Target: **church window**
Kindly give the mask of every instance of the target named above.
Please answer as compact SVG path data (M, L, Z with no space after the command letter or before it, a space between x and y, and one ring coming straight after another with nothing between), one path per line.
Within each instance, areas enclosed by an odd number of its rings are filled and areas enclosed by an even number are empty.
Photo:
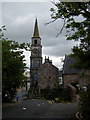
M37 44L37 40L34 40L34 44L36 45Z

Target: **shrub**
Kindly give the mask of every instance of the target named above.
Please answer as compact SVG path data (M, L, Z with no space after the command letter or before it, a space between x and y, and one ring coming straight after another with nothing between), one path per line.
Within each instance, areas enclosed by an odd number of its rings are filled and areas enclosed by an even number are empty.
M71 101L71 92L69 88L65 88L59 85L56 85L55 88L51 89L50 88L50 87L45 88L47 89L42 89L41 92L41 97L43 97L48 100L54 100L56 102L67 101Z
M55 102L57 103L61 103L59 102L63 101L63 99L59 97L57 97L56 99L55 97Z
M88 91L82 91L80 94L79 106L79 110L81 114L85 120L89 120L90 118L90 85L88 85L87 90Z
M71 101L71 91L69 87L65 88L63 90L63 97L62 95L63 101Z

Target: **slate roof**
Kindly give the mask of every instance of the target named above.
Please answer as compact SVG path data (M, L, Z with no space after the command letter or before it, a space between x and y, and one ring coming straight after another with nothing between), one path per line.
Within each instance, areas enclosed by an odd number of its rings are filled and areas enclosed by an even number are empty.
M63 74L76 74L80 71L78 69L74 68L73 67L74 63L75 65L76 60L73 58L67 55L66 54L64 63L63 68Z

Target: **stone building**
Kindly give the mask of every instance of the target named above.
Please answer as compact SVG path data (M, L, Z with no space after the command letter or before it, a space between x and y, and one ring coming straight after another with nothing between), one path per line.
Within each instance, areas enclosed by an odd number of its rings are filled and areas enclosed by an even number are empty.
M74 68L74 67L76 60L73 58L67 55L65 57L63 68L63 75L62 73L63 78L63 82L65 87L69 86L68 87L72 90L71 91L72 98L75 98L76 94L77 92L78 94L78 91L82 90L86 90L87 89L87 85L90 84L90 70L86 70L88 71L81 69L82 70L78 69Z
M37 19L35 21L34 32L33 37L31 39L31 50L30 65L30 72L31 86L36 86L37 82L39 78L38 73L38 71L42 63L42 49L41 42L41 38L39 34L38 26Z
M72 100L76 100L76 94L78 93L78 89L77 85L79 84L79 76L78 78L79 70L75 68L74 69L74 65L76 61L75 59L67 55L65 55L65 58L63 68L63 75L62 73L63 79L64 87L68 87L69 88L71 92L71 96Z
M34 32L33 37L31 39L31 49L30 64L30 75L31 87L36 88L34 87L38 86L43 89L49 86L51 88L55 86L53 85L57 82L59 75L58 71L59 72L58 68L53 65L51 60L45 58L45 61L42 65L42 51L41 38L39 34L37 19L35 21Z
M73 84L71 85L76 84L78 84L79 80L78 82L78 78L79 70L75 68L73 68L73 66L75 63L75 59L67 55L65 55L65 58L63 68L63 82L65 85L68 84Z
M90 84L90 70L88 70L80 69L82 70L74 68L74 65L76 61L75 59L67 55L66 54L64 63L63 68L63 75L62 73L63 79L63 83L66 84L76 84L74 83L81 85L81 86L85 85ZM83 75L84 75L84 77L80 77Z
M38 85L40 89L44 89L48 87L53 88L57 82L60 82L58 81L59 77L59 72L58 68L53 65L51 60L49 60L49 56L47 59L45 56L45 61L41 66L39 70L39 78Z

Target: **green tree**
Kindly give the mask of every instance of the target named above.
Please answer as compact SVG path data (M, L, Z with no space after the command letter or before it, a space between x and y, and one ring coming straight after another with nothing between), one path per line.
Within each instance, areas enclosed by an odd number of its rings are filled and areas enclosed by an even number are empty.
M51 12L52 12L51 16L53 20L54 21L60 18L61 19L62 19L64 23L63 24L62 28L59 32L57 36L62 33L63 28L66 28L67 32L66 38L68 39L66 40L71 40L78 41L79 43L79 45L74 46L72 49L72 56L76 58L77 61L75 67L79 68L86 73L86 71L90 70L90 2L62 2L58 1L60 2L55 3L56 9L51 8ZM79 109L84 119L86 120L90 119L90 114L89 116L90 110L89 106L90 102L90 87L88 84L87 87L87 91L83 92L80 96ZM79 18L78 20L76 19Z
M83 90L80 95L79 109L79 110L81 114L85 120L89 120L90 118L90 106L89 108L90 104L90 86L89 84L86 91Z
M89 61L90 57L90 2L62 2L58 1L60 2L54 3L54 4L56 8L57 9L51 8L52 15L51 13L51 18L53 19L52 22L60 18L61 19L62 19L64 23L63 22L62 30L61 28L57 36L61 33L64 27L65 27L67 31L67 35L66 36L67 40L70 40L79 41L79 45L75 46L72 48L73 54L73 56L77 58L77 62L76 67L80 68L81 69L90 69L90 59ZM78 20L77 21L77 16L80 19Z
M6 101L12 101L12 100L15 96L17 88L19 88L22 84L24 79L25 79L23 74L26 67L26 64L24 63L25 59L24 61L25 56L23 55L23 51L24 47L25 49L27 48L27 44L24 43L20 44L17 42L9 40L2 40L2 98L3 102Z
M9 101L11 101L14 97L16 93L17 88L19 88L22 84L23 80L25 79L23 74L26 67L26 64L24 63L25 59L24 61L25 56L23 54L23 49L28 47L26 45L25 43L20 44L17 42L9 40L3 40L2 43L2 91L3 97L2 95L3 103L7 97L8 102Z
M4 30L6 30L5 26L4 24L1 28L0 26L0 40L4 39Z

